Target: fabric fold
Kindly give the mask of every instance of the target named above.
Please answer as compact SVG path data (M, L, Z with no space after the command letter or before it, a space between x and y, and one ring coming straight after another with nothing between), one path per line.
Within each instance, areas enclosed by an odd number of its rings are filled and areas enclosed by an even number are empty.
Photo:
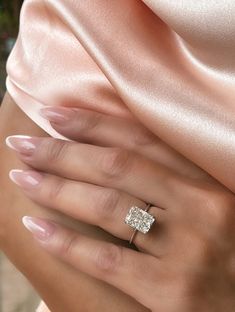
M186 0L175 2L168 0L161 1L147 0L121 0L117 1L99 0L74 1L70 0L26 0L22 9L20 33L16 44L7 64L8 75L7 84L8 90L18 105L41 127L54 137L60 137L38 114L39 108L45 105L78 106L126 118L134 116L159 137L186 157L194 162L235 192L233 157L235 153L235 108L234 104L235 76L235 64L234 57L235 37L231 35L235 30L235 4L230 0L221 1L211 0L206 2Z

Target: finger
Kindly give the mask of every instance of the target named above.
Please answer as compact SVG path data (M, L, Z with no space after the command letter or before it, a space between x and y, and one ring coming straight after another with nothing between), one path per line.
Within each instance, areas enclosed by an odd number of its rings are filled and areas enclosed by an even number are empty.
M47 220L29 217L24 217L23 222L27 229L33 233L35 238L40 244L44 248L50 253L57 256L75 268L94 277L106 282L112 285L131 296L144 305L148 307L150 300L149 296L154 296L157 292L159 288L159 284L157 281L157 276L160 275L160 260L151 256L132 250L109 243L95 240L88 238L73 231L69 230ZM152 288L152 292L145 291Z
M134 120L130 120L107 115L89 110L78 108L52 107L42 108L41 113L45 118L51 122L55 130L71 140L102 146L113 147L119 147L130 150L135 151L177 171L188 176L195 177L200 177L208 175L204 171L188 160L166 144L157 137L139 122Z
M139 123L133 120L128 120L103 114L89 110L79 108L49 107L41 109L41 115L50 121L56 130L72 140L81 142L85 142L93 145L108 146L118 146L132 149L135 145L148 145L153 143L158 140L155 135L154 135Z
M33 200L43 206L55 209L83 222L98 226L113 235L124 240L130 240L134 230L124 222L128 212L132 206L136 206L145 209L146 205L144 202L125 193L113 189L101 187L81 182L76 182L29 170L11 170L10 177L17 185L21 186L28 196ZM163 248L160 242L162 227L166 227L167 220L166 211L156 207L151 207L150 213L155 217L156 221L147 236L140 233L135 237L134 243L140 249L154 255L158 254L159 247ZM156 237L159 242L156 244Z
M182 189L180 176L169 169L137 154L125 150L114 148L105 148L85 144L81 144L48 138L25 138L15 136L8 138L8 144L18 150L22 161L34 168L71 179L118 189L152 204L166 209L182 199Z

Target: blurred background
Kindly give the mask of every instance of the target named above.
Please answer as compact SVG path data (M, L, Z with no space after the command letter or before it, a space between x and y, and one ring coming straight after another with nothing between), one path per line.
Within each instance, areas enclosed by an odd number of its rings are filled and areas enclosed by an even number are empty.
M33 312L38 305L39 299L27 281L14 267L5 257L0 250L0 312ZM5 92L5 83L6 75L5 66L7 58L14 45L17 36L19 23L19 15L23 0L0 0L0 104Z
M22 6L23 0L0 0L0 101L5 93L5 63L8 56L14 44L18 32L19 18L19 14L21 6Z

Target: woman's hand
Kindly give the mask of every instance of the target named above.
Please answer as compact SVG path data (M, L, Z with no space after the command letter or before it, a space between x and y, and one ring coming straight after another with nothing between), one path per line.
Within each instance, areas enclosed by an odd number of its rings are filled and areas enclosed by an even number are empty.
M119 148L101 147L62 141L53 139L12 137L8 140L8 144L17 150L22 161L40 171L11 171L11 178L22 187L25 193L35 201L89 223L97 225L116 236L126 240L131 237L132 231L123 221L131 206L145 207L145 202L151 202L152 206L149 212L156 218L156 223L146 236L138 232L134 242L140 252L117 246L113 244L95 240L65 228L51 221L28 217L24 218L25 225L33 232L34 236L47 251L56 255L76 268L108 283L125 292L153 311L179 312L192 311L212 312L221 311L232 312L235 308L235 258L234 195L213 180L189 178L142 155Z
M100 309L105 312L123 311L134 312L146 311L146 309L131 298L114 288L105 283L92 278L81 272L69 266L58 258L52 256L40 247L23 227L21 220L24 215L39 216L43 218L53 219L55 221L66 226L76 229L86 235L105 240L111 240L115 243L118 239L96 227L85 224L64 215L57 211L51 209L47 209L28 199L8 178L8 172L13 168L28 169L26 165L21 162L12 151L5 146L5 137L17 133L22 133L33 136L46 136L47 134L28 118L14 102L10 96L6 95L0 109L0 204L0 248L7 256L14 265L26 276L37 292L45 301L51 311L61 312L96 311ZM91 300L91 293L94 298Z

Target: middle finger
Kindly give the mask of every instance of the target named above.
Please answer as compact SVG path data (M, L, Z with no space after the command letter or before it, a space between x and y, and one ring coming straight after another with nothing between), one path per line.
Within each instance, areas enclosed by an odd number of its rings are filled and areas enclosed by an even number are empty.
M163 208L173 206L177 202L181 201L182 196L181 191L179 175L168 168L158 164L140 155L124 150L117 148L106 148L89 145L48 138L24 137L14 136L7 139L8 145L18 151L22 161L34 168L71 179L113 188L121 190L144 201Z

